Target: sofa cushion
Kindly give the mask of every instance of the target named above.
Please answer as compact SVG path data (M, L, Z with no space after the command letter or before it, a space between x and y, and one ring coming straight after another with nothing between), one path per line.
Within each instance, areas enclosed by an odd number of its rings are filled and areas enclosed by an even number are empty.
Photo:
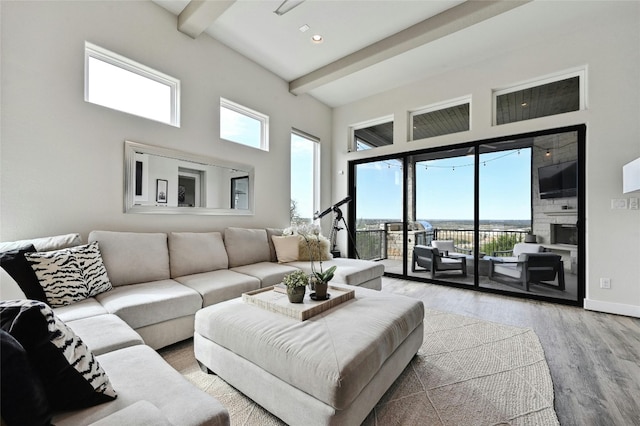
M102 231L92 231L89 235L89 242L98 241L104 264L111 282L113 286L119 286L168 279L170 275L169 253L167 243L167 235L163 233L145 233Z
M276 257L278 263L285 263L294 261L298 260L299 252L299 247L300 241L298 236L273 236L271 237L273 245L276 251Z
M221 233L220 232L200 233L181 232L181 233L171 232L168 237L170 261L171 273L171 278L228 268L228 259Z
M264 229L256 229L234 228L225 228L224 235L224 241L229 259L229 268L263 262L269 262L271 259L271 254L267 237L267 231Z
M15 249L0 253L0 265L13 279L24 293L28 299L41 301L47 303L47 299L44 291L29 261L25 258L24 254L37 251L34 246L31 244L21 249Z
M109 312L118 316L134 329L193 314L202 307L202 298L197 292L171 279L115 287L112 291L101 294L95 297Z
M118 391L118 398L110 403L97 406L82 411L62 412L54 414L53 423L58 426L90 424L128 407L140 401L147 401L157 407L172 425L229 425L229 416L227 410L214 398L199 389L173 368L157 353L147 345L136 345L101 355L97 358L110 377L114 386Z
M3 329L8 332L22 345L43 383L48 400L53 410L76 409L103 403L116 398L116 394L106 374L84 342L64 323L56 317L52 309L42 302L29 300L0 302L0 316Z
M273 228L266 228L267 236L268 241L270 250L270 261L273 262L278 262L277 255L272 239L273 236L282 236L282 233L283 229Z
M89 291L86 285L78 259L67 249L55 251L30 253L25 253L24 256L31 265L45 293L48 303L53 307L65 306L77 301L85 299L89 296Z
M224 269L181 277L174 278L175 280L186 286L195 290L202 296L203 302L203 307L241 296L242 293L258 289L260 288L260 280L255 277L229 270Z
M116 315L110 314L100 315L66 322L67 325L79 336L92 352L96 356L126 347L136 345L144 344L143 340L140 335Z
M155 426L173 426L158 408L154 405L147 401L139 401L131 405L107 416L89 425L90 426L103 426L126 425Z
M252 276L260 280L261 283L260 287L262 288L281 283L285 275L292 272L295 272L298 268L293 267L288 264L277 264L270 262L260 262L256 263L232 268L233 271Z
M78 233L73 233L62 235L45 237L8 242L4 242L0 243L0 252L18 249L33 245L37 251L48 251L77 246L82 244L82 239Z
M1 401L0 408L2 415L2 424L32 426L50 424L52 415L43 385L37 373L31 365L25 350L15 338L5 331L0 329L0 351L2 370L2 376L0 394Z
M107 314L108 312L95 298L91 297L69 305L54 308L54 312L62 321L66 322L99 315Z

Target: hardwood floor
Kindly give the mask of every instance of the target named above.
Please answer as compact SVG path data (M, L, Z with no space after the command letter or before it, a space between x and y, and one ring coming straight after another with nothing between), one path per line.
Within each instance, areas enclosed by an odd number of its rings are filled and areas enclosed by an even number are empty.
M429 308L461 314L510 325L532 328L537 334L543 346L554 384L555 398L555 408L561 425L584 425L623 426L640 425L640 319L594 312L578 308L543 302L531 301L443 286L383 277L383 291L419 298Z

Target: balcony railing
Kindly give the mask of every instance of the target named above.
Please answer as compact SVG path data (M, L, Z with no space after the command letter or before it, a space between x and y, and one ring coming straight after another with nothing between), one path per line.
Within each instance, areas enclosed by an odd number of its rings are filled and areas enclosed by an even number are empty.
M390 232L384 229L378 230L356 230L356 247L361 259L376 260L389 258L393 250L388 246L394 244L393 239L389 237ZM430 245L433 240L452 240L455 246L468 250L474 250L474 231L470 229L441 229L435 228L430 230L410 231L409 244L409 250L415 245ZM527 231L494 230L479 230L479 246L482 253L492 255L494 251L511 250L516 243L524 242ZM396 235L402 231L394 231Z

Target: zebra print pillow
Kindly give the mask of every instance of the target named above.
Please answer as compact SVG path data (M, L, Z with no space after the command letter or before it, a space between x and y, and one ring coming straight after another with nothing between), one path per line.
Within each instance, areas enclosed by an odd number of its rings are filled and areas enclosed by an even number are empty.
M45 252L25 253L24 256L30 263L45 293L47 300L52 307L61 307L87 298L89 294L79 263L75 256L67 249L57 251Z
M48 252L24 253L25 257L30 263L45 293L48 303L53 307L65 306L112 289L101 255L97 241L90 244Z
M2 328L10 334L23 346L34 368L42 381L51 408L55 410L75 409L92 406L115 399L117 395L105 372L84 342L63 322L56 316L51 308L42 302L29 300L0 301L0 321Z
M96 295L112 289L112 285L108 277L106 269L103 262L97 240L89 244L68 249L79 262L83 277L89 293L88 296L92 297Z

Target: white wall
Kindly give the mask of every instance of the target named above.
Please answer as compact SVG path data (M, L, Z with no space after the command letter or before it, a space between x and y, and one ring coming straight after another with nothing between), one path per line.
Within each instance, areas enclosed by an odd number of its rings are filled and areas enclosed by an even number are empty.
M442 74L334 109L333 122L333 176L334 200L347 195L347 174L340 175L338 171L347 170L347 162L354 159L528 132L577 124L587 124L586 154L587 158L586 209L586 308L640 317L640 210L610 210L611 198L629 198L622 194L622 165L640 156L640 2L620 2L608 8L605 13L596 13L604 3L581 2L581 8L594 8L593 21L583 21L579 26L568 28L564 36L545 41L544 23L541 23L540 40L526 49L500 54L463 69L452 69ZM491 126L491 90L579 67L587 67L587 110L499 126ZM407 110L465 96L472 95L471 121L472 129L467 132L407 143ZM394 145L367 151L348 153L348 126L390 114L395 114ZM599 277L611 277L611 289L599 289ZM343 251L346 245L346 236L342 234L340 244Z
M0 241L7 241L79 231L85 240L90 230L180 231L221 230L228 226L288 226L290 197L290 134L292 126L316 136L325 144L323 170L327 184L323 185L322 204L330 204L331 183L329 179L331 109L311 97L290 95L286 82L206 35L195 40L177 31L176 17L149 1L64 2L9 2L1 1L1 172ZM253 165L255 169L255 215L246 217L123 214L123 173L125 139ZM89 41L180 79L182 86L181 128L177 128L83 102L84 41ZM270 116L270 151L266 152L219 140L219 100L222 96ZM150 188L150 197L155 199L155 188Z

